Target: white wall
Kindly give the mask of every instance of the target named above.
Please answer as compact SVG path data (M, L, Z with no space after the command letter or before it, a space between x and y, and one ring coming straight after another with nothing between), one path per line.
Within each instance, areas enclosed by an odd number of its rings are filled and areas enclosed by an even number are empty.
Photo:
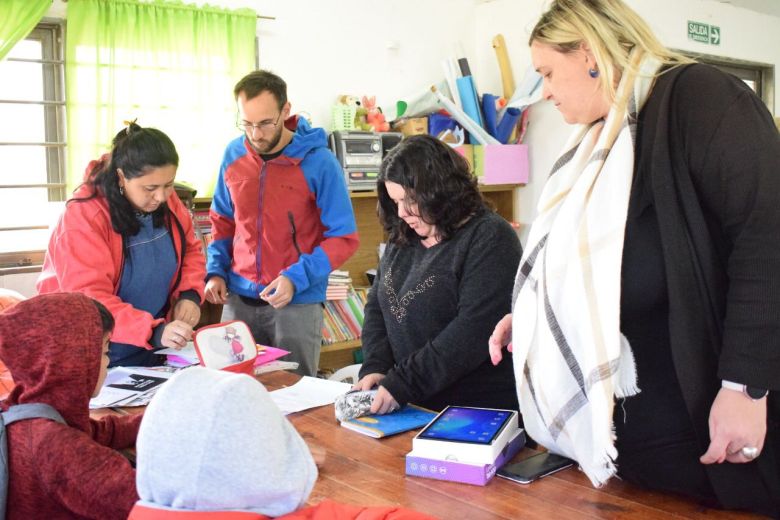
M328 128L331 122L330 108L339 94L376 95L377 103L386 109L404 94L426 88L441 78L441 59L461 48L465 56L473 59L475 0L403 0L385 1L343 0L336 2L314 2L303 0L272 1L260 0L255 2L257 12L277 17L274 21L259 20L259 66L274 71L286 80L293 111L305 111L311 114L316 125Z

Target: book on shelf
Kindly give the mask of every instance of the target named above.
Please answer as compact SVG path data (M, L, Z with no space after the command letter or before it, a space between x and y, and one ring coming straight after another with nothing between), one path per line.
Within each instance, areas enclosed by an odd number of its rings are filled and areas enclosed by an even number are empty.
M349 288L347 285L343 286L335 287L329 286L326 289L326 300L334 301L335 300L345 300L348 298Z
M335 270L330 273L328 280L328 284L326 290L326 300L345 300L347 299L352 280L349 275L349 271Z
M426 425L437 416L436 412L411 404L407 404L398 411L382 415L368 415L340 422L341 426L374 438L380 438L420 428Z
M367 297L368 288L355 288L349 287L346 298L342 300L328 300L323 303L323 327L322 332L324 345L360 339L364 318L364 308Z
M194 226L197 232L204 234L211 234L212 228L209 213L209 209L203 209L199 210L196 210L192 212Z
M201 209L192 211L193 224L196 236L201 242L203 253L206 254L207 246L213 241L212 232L212 228L208 209Z

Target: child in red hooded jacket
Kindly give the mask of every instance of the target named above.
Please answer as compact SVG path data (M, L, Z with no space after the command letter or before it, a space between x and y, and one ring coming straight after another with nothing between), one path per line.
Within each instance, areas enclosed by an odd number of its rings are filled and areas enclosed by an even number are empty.
M0 313L0 357L10 370L17 385L0 405L3 411L14 405L28 403L45 403L56 409L67 424L40 418L20 421L6 426L9 480L6 519L55 518L126 518L138 496L135 487L135 472L125 457L114 450L133 446L142 416L109 417L94 421L89 415L89 399L99 391L106 374L108 359L106 354L114 320L103 305L79 293L60 293L39 296L23 301Z

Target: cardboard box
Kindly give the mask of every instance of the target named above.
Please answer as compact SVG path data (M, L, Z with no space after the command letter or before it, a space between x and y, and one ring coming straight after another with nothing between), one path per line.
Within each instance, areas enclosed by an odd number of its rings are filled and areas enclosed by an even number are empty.
M520 450L525 445L526 437L523 429L519 429L513 438L498 455L494 462L486 464L472 464L447 460L443 460L421 457L413 451L406 455L406 475L424 477L439 480L451 481L483 486L489 482L499 468L511 460Z
M524 184L528 182L529 174L528 151L528 145L522 144L508 144L506 145L464 145L456 148L467 160L472 168L472 172L477 176L480 183L487 184Z
M418 118L405 118L399 120L393 124L393 130L397 132L401 132L404 136L408 136L424 134L428 133L428 117L420 117Z

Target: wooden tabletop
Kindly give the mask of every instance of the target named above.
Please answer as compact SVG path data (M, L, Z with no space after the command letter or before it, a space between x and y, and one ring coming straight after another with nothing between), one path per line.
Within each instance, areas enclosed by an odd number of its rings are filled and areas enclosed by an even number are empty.
M315 504L326 498L357 505L401 505L443 518L488 519L585 519L589 518L654 519L664 518L721 519L725 520L764 518L757 515L708 509L684 497L644 490L614 478L601 489L595 489L585 475L575 468L566 469L528 485L522 485L494 477L485 487L405 476L405 455L410 451L414 431L383 439L374 439L339 426L335 418L332 405L318 408L289 415L290 420L304 438L325 448L327 455L309 503ZM300 376L284 372L274 372L258 377L271 390L294 384ZM519 460L536 452L524 448L515 459Z
M315 443L326 450L326 460L319 470L319 477L308 502L311 506L327 498L355 505L401 505L445 519L541 519L597 519L647 520L666 519L741 520L766 518L758 515L710 509L682 496L645 490L614 478L601 489L595 489L585 475L574 467L560 471L528 485L523 485L495 477L485 487L405 476L405 455L411 450L413 431L382 439L374 439L339 426L332 405L290 414L288 418L307 442ZM280 371L260 375L259 379L270 391L294 384L301 376ZM142 413L142 407L120 410L95 410L91 415L96 418L109 413ZM534 450L524 448L513 460L520 460L534 454Z

